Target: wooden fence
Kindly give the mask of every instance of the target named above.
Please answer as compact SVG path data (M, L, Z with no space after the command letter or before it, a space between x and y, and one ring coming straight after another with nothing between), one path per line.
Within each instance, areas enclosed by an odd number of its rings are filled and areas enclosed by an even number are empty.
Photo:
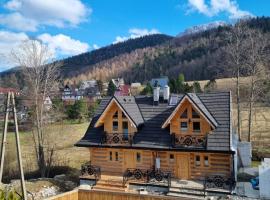
M48 200L177 200L181 199L185 200L188 198L176 197L159 196L149 195L142 195L130 193L121 192L105 191L86 190L78 189L80 190L75 190L52 197L47 199Z

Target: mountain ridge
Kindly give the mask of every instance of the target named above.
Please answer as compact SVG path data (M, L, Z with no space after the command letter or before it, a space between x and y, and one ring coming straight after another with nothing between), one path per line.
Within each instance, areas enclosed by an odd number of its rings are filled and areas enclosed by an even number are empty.
M225 46L224 39L226 32L231 30L232 24L225 26L220 26L202 31L177 37L168 36L163 34L150 35L135 39L131 39L121 43L107 46L95 51L85 53L62 60L65 64L61 69L62 78L67 82L71 82L77 84L81 81L91 79L99 79L105 81L115 77L123 77L127 83L136 82L145 82L154 77L164 76L175 77L180 73L184 73L186 80L201 80L231 77L230 70L224 65L224 61L221 49ZM254 18L248 21L249 27L258 28L265 32L270 33L270 17L261 17L259 18ZM7 77L16 77L19 86L23 85L22 79L18 69L15 73L0 73L0 77L5 80L2 82L10 82Z

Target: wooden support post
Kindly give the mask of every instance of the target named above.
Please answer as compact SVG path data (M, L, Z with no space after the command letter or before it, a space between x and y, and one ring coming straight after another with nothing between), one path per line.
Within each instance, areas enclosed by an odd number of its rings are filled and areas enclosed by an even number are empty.
M25 184L23 169L22 162L21 152L20 145L19 133L17 119L17 114L16 112L15 99L13 91L11 94L12 99L13 113L15 128L16 143L17 149L17 155L19 168L20 172L21 180L21 186L22 196L24 200L27 200L27 196Z
M4 165L5 148L6 144L6 137L7 133L8 121L10 109L10 92L8 92L6 106L5 112L6 110L5 117L4 126L2 138L1 153L0 170L0 182L2 182L3 169Z

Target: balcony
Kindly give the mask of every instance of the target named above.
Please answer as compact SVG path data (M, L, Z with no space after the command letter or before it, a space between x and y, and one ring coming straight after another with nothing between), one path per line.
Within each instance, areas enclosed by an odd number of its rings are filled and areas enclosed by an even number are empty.
M98 166L91 165L91 163L89 162L86 163L81 166L81 178L95 179L94 180L96 181L100 179L101 175L101 168Z
M102 139L102 144L119 145L132 145L133 141L133 135L121 133L108 133L104 132Z
M169 188L171 185L171 181L172 173L169 171L165 171L158 169L149 169L147 170L143 169L127 168L123 175L123 185L124 185L130 180L149 183L154 184L166 184Z
M173 147L178 148L206 148L207 142L207 136L205 135L182 135L174 134L173 132L172 137L172 143Z

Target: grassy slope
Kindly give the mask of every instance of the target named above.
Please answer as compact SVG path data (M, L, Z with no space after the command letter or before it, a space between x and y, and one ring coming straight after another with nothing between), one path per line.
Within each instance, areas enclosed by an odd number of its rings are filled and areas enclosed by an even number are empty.
M80 148L73 146L84 134L88 126L88 123L84 123L82 124L65 124L51 125L47 127L47 131L49 139L55 146L55 160L57 160L57 164L62 165L67 165L71 167L79 168L81 164L89 160L89 152L84 148ZM35 170L36 166L35 161L35 151L34 153L32 134L31 132L20 132L20 137L24 168L27 171ZM12 166L16 166L15 154L16 150L14 133L8 133L7 142L7 153L11 160L7 160ZM2 131L1 133L1 139L2 137Z

